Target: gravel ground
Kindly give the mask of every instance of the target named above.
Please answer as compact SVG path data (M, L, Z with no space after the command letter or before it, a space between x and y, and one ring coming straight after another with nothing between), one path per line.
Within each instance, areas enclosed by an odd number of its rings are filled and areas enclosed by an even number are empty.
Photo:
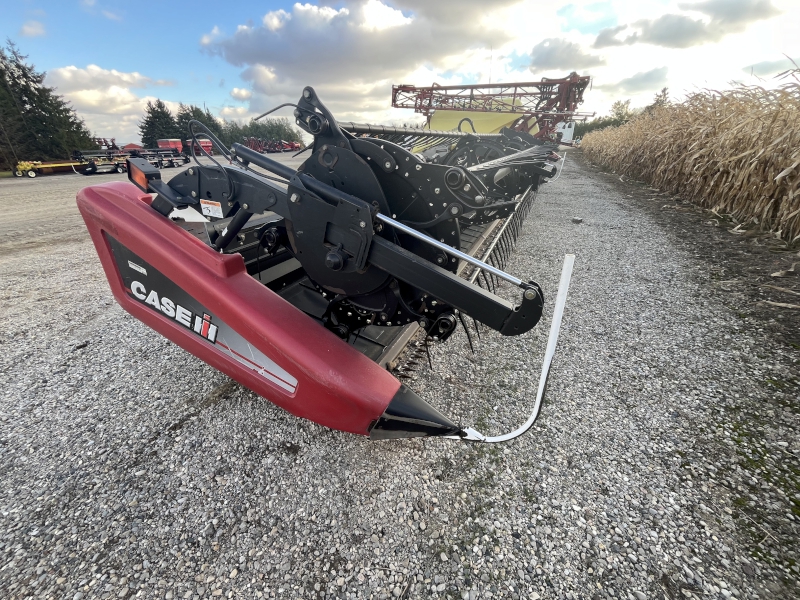
M536 279L544 286L551 310L564 253L576 253L576 267L544 410L531 434L502 446L469 445L445 440L415 440L375 443L296 419L237 385L128 316L113 301L88 236L78 232L80 221L65 178L0 182L0 202L22 233L19 247L4 246L0 258L0 384L5 392L0 400L0 595L4 598L398 598L795 598L798 594L798 368L797 351L766 336L760 324L727 307L725 292L710 284L710 266L689 239L677 237L613 185L584 166L568 161L565 175L541 191L507 271ZM432 352L433 369L421 368L411 386L425 397L489 432L511 428L524 419L534 397L550 313L534 333L507 340L484 330L473 357L462 332ZM48 202L36 243L25 239L24 213L14 199L33 195L27 206Z

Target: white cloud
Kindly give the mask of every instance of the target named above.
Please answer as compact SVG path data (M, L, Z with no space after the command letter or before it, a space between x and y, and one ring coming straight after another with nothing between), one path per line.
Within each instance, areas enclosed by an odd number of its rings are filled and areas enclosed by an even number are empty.
M266 14L263 18L263 23L265 27L271 31L276 31L280 29L284 26L285 22L291 19L291 14L281 9L276 11L272 11Z
M258 115L257 113L250 111L248 108L239 106L238 107L226 106L219 111L219 115L224 119L233 120L248 120Z
M350 12L346 7L338 10L328 6L316 6L309 4L304 4L296 3L293 7L293 11L298 20L306 27L311 29L324 27L330 24L334 19L346 17Z
M46 32L44 26L40 21L31 20L24 23L20 31L20 34L25 37L35 37L44 36Z
M84 68L79 68L74 65L50 70L47 74L48 85L56 86L60 93L70 92L78 90L104 88L115 86L129 88L144 88L150 86L161 86L170 85L170 81L162 80L154 80L137 72L126 72L104 69L96 65L91 64Z
M686 48L698 45L717 42L729 34L743 31L753 23L780 15L782 11L773 5L771 0L702 0L694 3L679 2L677 7L653 19L643 19L603 29L595 40L594 48L602 48L610 46L641 44L650 44L672 48ZM702 17L697 19L690 13L700 13ZM677 11L689 12L690 15L681 14Z
M88 112L95 114L100 113L104 115L125 115L133 107L138 110L140 98L134 94L129 89L116 86L100 89L86 89L76 90L68 94L68 98L74 107L84 114Z
M566 71L573 70L580 70L605 64L604 60L600 57L583 51L580 45L562 38L548 38L535 46L531 52L531 70L535 72L544 70L561 69Z
M597 85L598 89L609 90L614 93L625 94L648 93L652 94L662 88L667 82L668 67L664 67L651 69L645 72L640 72L615 83Z
M143 116L145 107L148 101L155 101L156 97L151 95L139 96L133 90L172 85L169 81L155 80L138 72L125 72L105 69L95 65L89 65L85 68L70 66L50 70L46 75L45 84L56 88L57 92L69 101L80 117L84 119L88 128L94 133L100 136L126 142L139 140L138 124ZM166 102L167 106L175 113L178 108L178 103Z
M269 12L258 25L238 28L232 35L216 34L213 39L204 40L204 47L209 53L220 56L233 65L243 67L241 76L253 93L249 100L251 111L258 113L284 102L295 102L305 84L314 86L338 118L363 120L368 115L385 115L389 110L391 85L407 78L421 68L428 68L438 80L444 80L443 70L464 69L470 72L488 72L490 65L490 45L495 44L496 72L500 72L500 47L514 38L501 23L486 21L504 9L519 4L521 0L496 0L489 9L483 0L462 0L458 3L421 0L344 0L344 6L319 6L296 2L290 9ZM406 113L406 121L417 118ZM429 85L432 80L416 82Z
M234 87L231 91L230 94L234 99L242 101L249 100L252 96L252 92L246 89Z
M362 7L362 12L363 18L362 27L366 29L379 31L386 29L411 24L413 19L405 16L402 11L390 7L378 0L368 0Z
M570 0L566 3L545 3L535 0L323 0L318 4L284 0L276 10L255 13L238 25L215 26L199 39L201 48L241 69L241 81L228 82L229 97L219 116L244 121L283 102L296 102L304 85L312 85L340 121L397 123L419 122L422 116L390 106L391 84L404 83L420 85L492 82L529 81L543 77L561 78L571 70L593 75L593 88L586 91L582 110L606 113L614 100L631 98L633 107L648 104L659 87L668 86L673 99L702 87L724 88L731 80L748 78L745 67L781 61L783 54L800 57L800 39L795 28L800 19L800 3L793 0L691 0L662 0L653 3L636 0ZM110 71L91 66L84 69L68 67L48 74L48 86L58 81L59 90L83 110L91 128L110 136L127 127L133 140L139 137L135 128L147 99L142 89L167 83L153 80L140 73ZM643 35L646 24L648 37L675 45L688 33L661 19L665 15L679 15L697 23L720 23L725 35L701 45L673 48L649 43L592 49L599 31L621 25L630 26L617 34L623 40L634 32ZM731 6L765 8L737 13ZM777 18L757 18L774 13L769 5L783 13ZM552 23L554 27L534 27L535 23ZM276 114L290 117L290 107Z
M202 35L200 41L201 45L206 46L211 44L222 34L218 26L214 26L210 33ZM240 26L240 28L237 33L243 29L246 30L250 28Z
M109 20L121 22L123 20L122 15L117 9L118 5L110 6L114 3L102 3L98 4L96 0L81 0L80 4L86 13L93 16L101 16ZM115 9L109 11L109 7Z

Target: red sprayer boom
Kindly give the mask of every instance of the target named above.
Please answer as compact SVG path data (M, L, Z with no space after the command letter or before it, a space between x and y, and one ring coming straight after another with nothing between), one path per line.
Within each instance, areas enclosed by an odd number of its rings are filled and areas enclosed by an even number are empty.
M437 84L427 87L419 87L411 85L394 85L392 89L392 106L398 108L410 108L430 118L433 113L440 110L455 111L510 113L520 115L512 129L528 132L537 124L539 130L534 136L541 139L554 137L558 123L569 121L582 120L593 114L576 112L583 99L584 90L590 85L590 77L573 73L562 79L544 78L540 81L519 83L507 83L443 86Z

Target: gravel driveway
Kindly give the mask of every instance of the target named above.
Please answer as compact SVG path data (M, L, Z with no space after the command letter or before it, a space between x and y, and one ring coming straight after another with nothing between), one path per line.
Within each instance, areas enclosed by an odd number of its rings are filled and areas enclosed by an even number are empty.
M15 224L0 253L0 387L0 597L5 598L546 598L795 598L800 593L797 557L800 526L797 351L767 339L759 325L727 307L725 293L710 284L710 265L689 240L678 238L607 180L568 158L563 176L540 192L507 271L542 283L551 310L564 253L575 253L577 262L542 416L531 433L507 445L483 446L440 440L373 442L327 430L289 415L231 381L128 316L114 302L74 203L74 192L87 180L66 176L30 181L0 180L0 206ZM432 353L433 371L424 365L410 385L424 397L489 430L509 429L524 420L535 395L549 321L548 311L536 332L507 340L484 329L473 356L462 331ZM32 240L24 222L34 209L41 221ZM110 174L89 180L94 183L120 178Z

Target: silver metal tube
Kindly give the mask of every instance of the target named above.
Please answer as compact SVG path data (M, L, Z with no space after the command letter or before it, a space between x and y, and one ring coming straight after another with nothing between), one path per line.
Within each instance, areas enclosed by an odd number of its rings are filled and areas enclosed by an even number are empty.
M388 217L380 213L376 216L379 220L411 236L428 243L441 250L449 254L507 281L519 287L524 284L521 280L452 247Z
M486 436L472 428L464 428L465 437L457 436L447 436L451 439L462 439L468 441L477 441L487 443L505 442L520 436L529 430L533 425L539 414L548 377L558 340L575 258L573 254L567 254L565 258L557 294L545 356L534 406L531 414L524 424L510 433L497 436Z
M563 171L566 157L566 151L564 151L561 168L558 170L557 175L553 178L549 180L549 183L552 183L558 179Z
M551 151L551 149L543 146L533 146L533 147L505 156L485 162L474 165L468 168L469 171L476 172L493 168L499 166L504 166L520 164L526 164L537 161L544 161L546 157Z

